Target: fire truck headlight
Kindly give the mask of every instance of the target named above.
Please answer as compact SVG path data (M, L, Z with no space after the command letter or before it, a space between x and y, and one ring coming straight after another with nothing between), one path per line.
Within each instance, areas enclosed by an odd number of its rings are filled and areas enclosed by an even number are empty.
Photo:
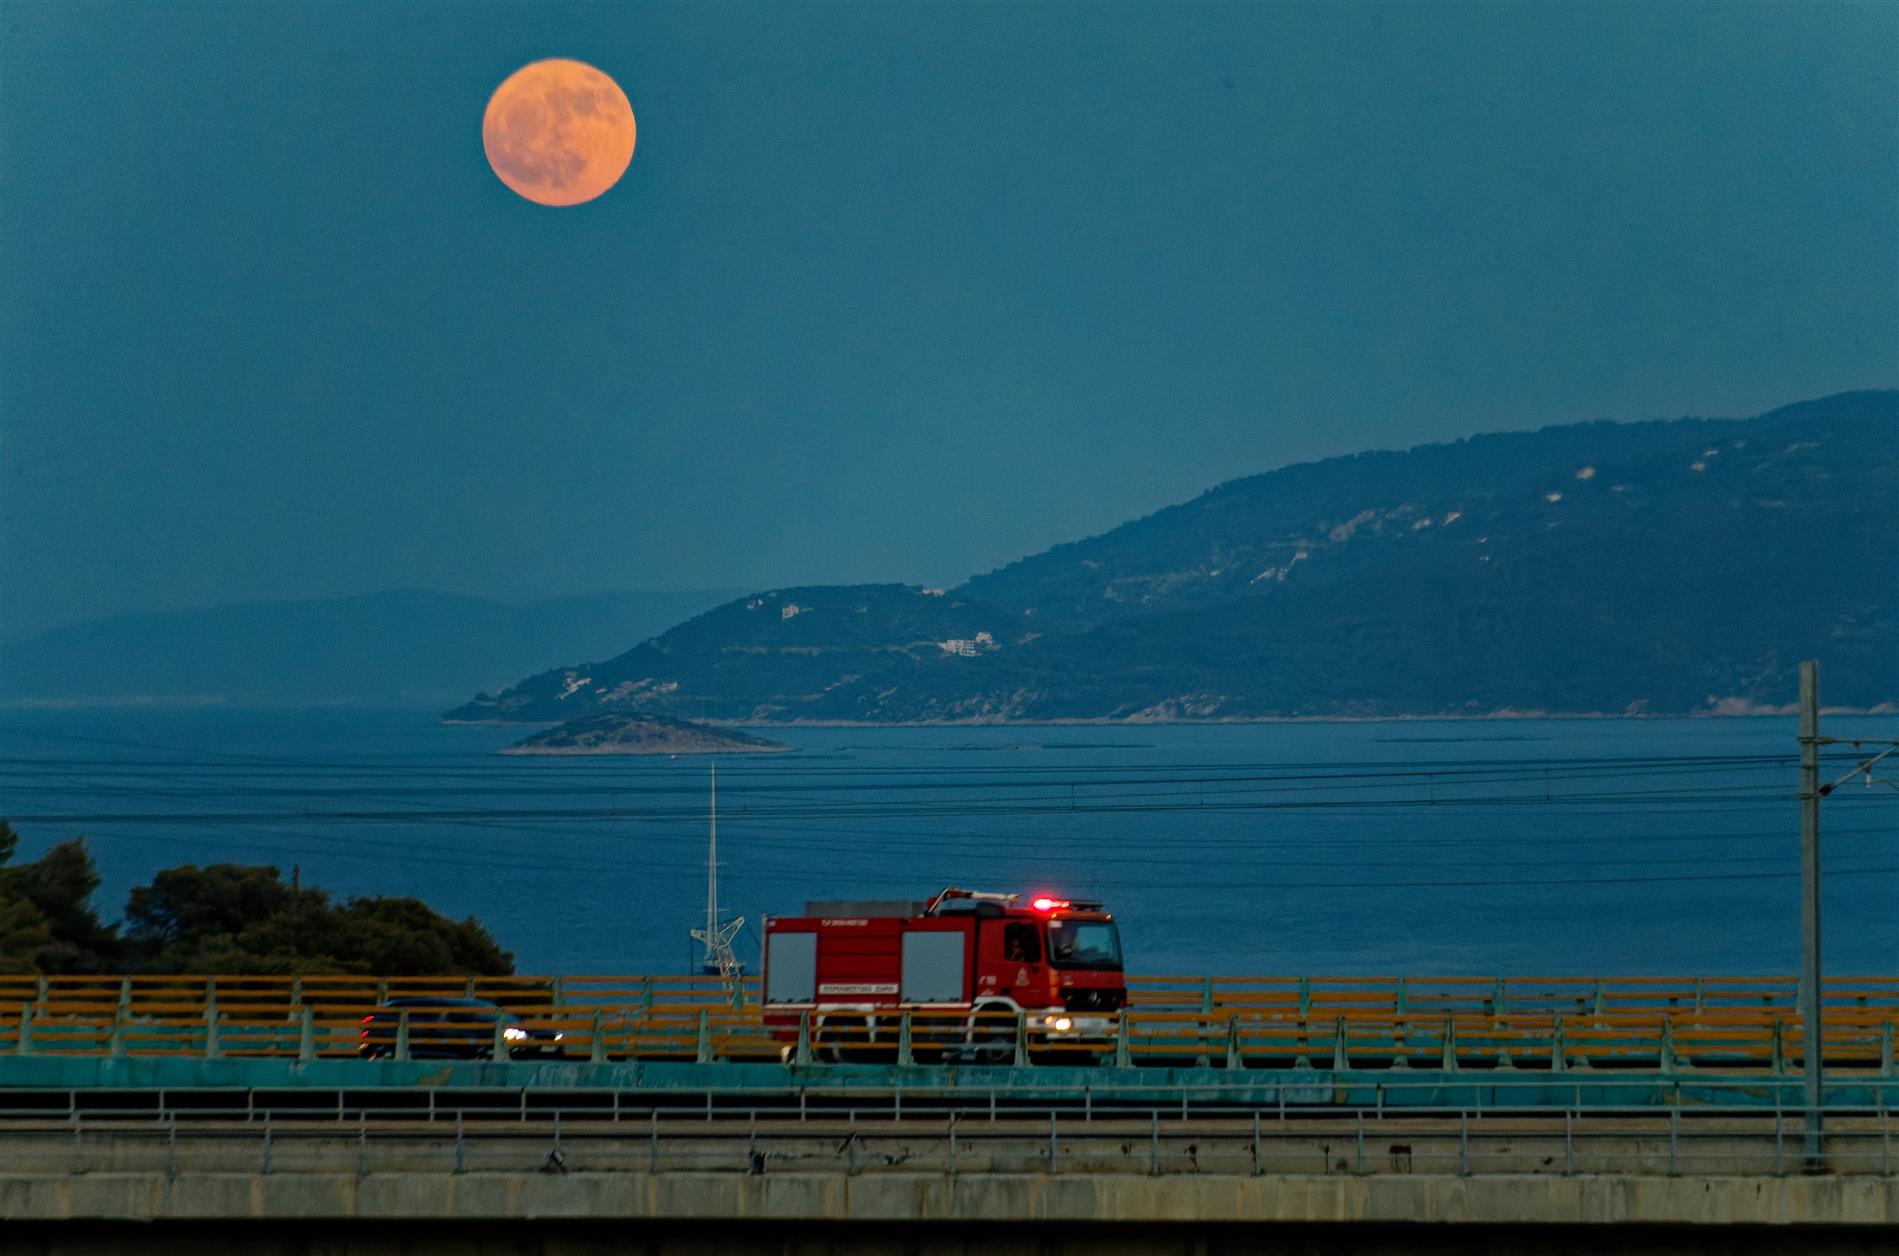
M1046 1027L1058 1033L1064 1033L1070 1031L1073 1027L1073 1020L1069 1017L1050 1013L1043 1018L1043 1022Z

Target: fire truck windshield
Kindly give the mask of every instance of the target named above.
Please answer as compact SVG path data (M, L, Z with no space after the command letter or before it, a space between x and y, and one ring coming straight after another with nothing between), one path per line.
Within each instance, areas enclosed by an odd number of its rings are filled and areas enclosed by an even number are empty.
M1047 927L1049 963L1062 968L1118 970L1123 966L1116 927L1112 922L1061 920L1050 920Z

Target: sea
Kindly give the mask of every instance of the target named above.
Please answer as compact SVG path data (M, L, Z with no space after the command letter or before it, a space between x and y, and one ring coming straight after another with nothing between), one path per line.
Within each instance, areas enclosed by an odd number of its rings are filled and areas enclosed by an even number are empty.
M476 916L529 973L591 975L693 972L701 955L687 931L705 921L713 768L717 778L718 899L728 918L742 917L739 954L755 965L761 921L819 899L921 899L946 886L1100 900L1116 915L1130 972L1148 975L1477 976L1785 975L1797 971L1800 941L1796 726L1791 718L1423 720L1254 724L765 729L791 753L707 757L501 757L521 729L439 725L432 710L150 707L0 711L0 811L22 835L18 860L83 834L103 873L98 906L115 919L132 889L166 866L228 862L271 866L339 896L414 895L453 917ZM1899 973L1898 756L1842 783L1823 803L1824 951L1829 974ZM1870 741L1899 737L1892 717L1826 716L1824 734ZM1845 742L1826 748L1829 783L1878 750Z

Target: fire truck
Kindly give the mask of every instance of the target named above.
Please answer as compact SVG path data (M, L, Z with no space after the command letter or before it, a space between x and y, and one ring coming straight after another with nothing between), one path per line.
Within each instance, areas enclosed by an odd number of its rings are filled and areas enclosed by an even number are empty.
M906 1011L914 1049L948 1059L1002 1059L1024 1044L1046 1051L1094 1050L1113 1039L1116 1013L1125 1005L1126 991L1118 931L1100 902L947 889L925 901L812 901L801 916L768 917L765 922L763 987L766 1020L782 1043L794 1041L804 1025L814 1051L832 1059L893 1051Z

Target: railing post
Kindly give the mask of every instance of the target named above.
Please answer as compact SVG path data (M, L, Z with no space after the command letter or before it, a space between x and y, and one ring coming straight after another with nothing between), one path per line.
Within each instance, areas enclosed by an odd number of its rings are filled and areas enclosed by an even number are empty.
M33 1053L33 1004L27 1003L21 1006L20 1017L15 1047L16 1055L29 1055Z
M550 994L550 1004L554 1009L565 1005L565 993L564 978L557 976L552 980Z
M1458 1067L1454 1019L1448 1015L1444 1019L1442 1038L1442 1069L1447 1072L1455 1072Z
M1555 1019L1551 1045L1551 1060L1550 1067L1553 1072L1562 1072L1567 1070L1566 1051L1565 1017L1558 1015Z
M1777 1017L1771 1022L1771 1042L1770 1071L1775 1074L1784 1073L1786 1066L1784 1036L1784 1022Z
M655 1000L655 992L653 979L649 976L642 979L640 1005L644 1013L650 1014L653 1008Z
M1332 1070L1337 1071L1346 1071L1350 1068L1346 1040L1346 1022L1343 1016L1336 1018L1333 1043L1333 1051Z
M1132 1067L1130 1033L1130 1011L1124 1007L1117 1018L1116 1041L1114 1053L1114 1068L1125 1069Z
M712 1046L708 1013L707 1009L701 1008L698 1014L698 1027L696 1057L696 1062L702 1064L712 1062Z
M1594 983L1591 1011L1593 1015L1599 1016L1604 1012L1605 999L1602 979L1598 978Z
M292 1006L300 1005L303 1001L302 985L303 981L301 974L292 978L289 1001Z
M1225 1066L1229 1071L1242 1070L1245 1066L1241 1048L1240 1025L1237 1015L1229 1013L1227 1024Z
M511 1058L506 1036L507 1018L505 1013L498 1013L494 1018L491 1028L490 1059L495 1062L505 1062Z
M1397 981L1394 996L1394 1012L1401 1017L1408 1011L1408 997L1407 978L1400 976Z
M1027 1044L1027 1011L1017 1010L1015 1018L1015 1039L1013 1063L1015 1067L1027 1067L1029 1063Z
M1504 978L1500 977L1495 979L1491 1003L1491 1014L1498 1017L1504 1013L1506 1001L1506 986Z
M108 1050L108 1054L113 1057L119 1057L125 1054L124 1032L125 1026L125 1005L121 1003L115 1007L112 1019Z
M912 1012L906 1009L900 1013L899 1032L896 1063L901 1067L909 1067L915 1064L912 1036Z
M797 1038L793 1059L795 1067L805 1067L811 1064L811 1011L808 1009L800 1011Z
M410 1009L406 1008L399 1009L395 1049L395 1058L399 1061L408 1061L410 1057Z
M1213 1012L1215 1006L1214 1002L1213 981L1210 975L1202 979L1202 995L1201 1010L1205 1015Z
M307 1063L315 1059L315 1033L313 1009L307 1003L300 1006L300 1022L297 1058L300 1063Z
M1674 1073L1677 1069L1673 1038L1672 1019L1664 1014L1661 1029L1661 1037L1659 1049L1659 1068L1664 1073Z
M1311 983L1309 977L1301 977L1298 984L1298 1011L1301 1024L1305 1023L1309 1017L1311 1001Z
M218 1058L221 1053L219 1038L219 1016L214 1000L205 1010L203 1015L204 1025L204 1056L208 1059Z
M591 1028L589 1057L591 1062L600 1063L607 1061L607 1053L604 1029L604 1009L596 1008L593 1014Z
M387 977L378 977L375 995L375 1001L378 1006L386 1004L389 996L389 985Z

